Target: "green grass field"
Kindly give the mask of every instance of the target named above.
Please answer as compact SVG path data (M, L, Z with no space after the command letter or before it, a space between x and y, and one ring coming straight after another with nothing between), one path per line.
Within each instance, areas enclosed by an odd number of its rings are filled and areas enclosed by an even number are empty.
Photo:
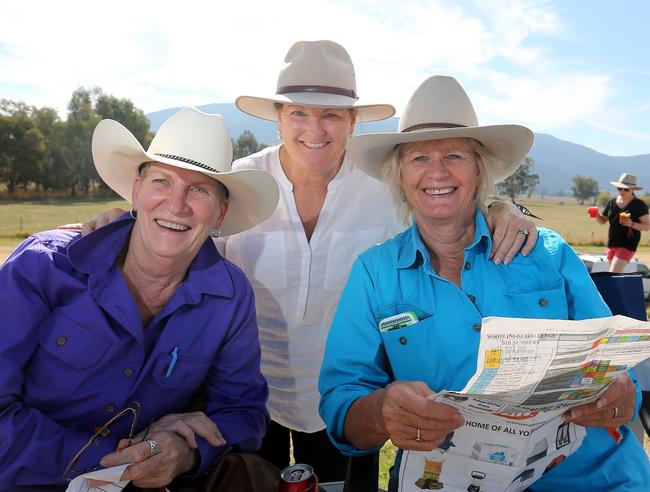
M84 200L15 201L0 201L0 264L4 260L15 246L26 237L35 232L54 228L61 224L77 222L81 222L113 207L129 209L129 204L122 200L100 199ZM603 252L607 234L607 226L598 224L587 216L588 205L579 205L573 198L544 197L533 197L529 199L523 198L519 201L544 221L535 221L539 226L551 228L558 232L579 251ZM382 449L380 457L380 487L387 489L388 470L394 459L396 450L392 443L387 443ZM650 264L650 234L643 234L638 256ZM646 450L650 452L650 441L646 440Z

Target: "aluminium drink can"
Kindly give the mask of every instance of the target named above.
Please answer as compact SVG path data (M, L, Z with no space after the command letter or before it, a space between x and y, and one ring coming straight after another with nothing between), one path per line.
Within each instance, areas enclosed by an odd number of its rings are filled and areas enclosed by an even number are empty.
M295 464L286 468L281 472L279 486L279 492L318 492L318 480L311 466L306 464Z

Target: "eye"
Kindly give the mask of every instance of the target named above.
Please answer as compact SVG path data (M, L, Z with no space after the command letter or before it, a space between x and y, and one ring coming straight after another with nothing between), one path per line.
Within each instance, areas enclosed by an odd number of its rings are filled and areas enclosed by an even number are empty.
M306 113L304 111L300 110L295 110L291 112L291 115L295 117L302 117L306 116Z
M446 158L450 160L457 160L464 159L464 156L460 154L456 153L450 153L446 155Z
M341 115L337 113L325 113L323 116L324 118L329 119L340 119L341 117Z
M165 178L159 177L161 178L154 178L150 181L154 184L157 185L164 185L168 184L168 180Z
M191 192L197 194L205 196L209 196L211 194L210 193L208 189L202 186L192 186L190 189Z

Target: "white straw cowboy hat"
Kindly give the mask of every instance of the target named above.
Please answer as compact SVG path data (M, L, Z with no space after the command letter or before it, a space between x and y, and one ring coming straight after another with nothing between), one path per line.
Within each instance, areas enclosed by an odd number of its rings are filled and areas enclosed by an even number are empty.
M527 155L532 146L534 135L530 129L519 125L501 125L479 126L475 111L465 91L453 77L443 76L433 76L426 79L412 95L399 121L398 132L365 134L353 137L348 145L348 151L354 163L371 176L381 180L383 165L397 144L412 142L461 137L473 138L479 142L502 163L491 169L495 183L505 179L516 170Z
M235 104L242 111L253 116L272 121L278 121L277 103L332 108L353 108L357 110L357 120L366 122L384 119L393 116L396 108L387 104L359 105L356 90L356 80L354 68L350 56L342 46L332 41L322 40L320 41L299 41L292 46L286 56L278 78L276 94L268 97L241 96L236 99Z
M232 154L232 143L222 116L204 113L194 108L183 108L163 123L146 152L129 130L116 121L108 119L101 121L94 130L92 141L92 152L96 169L105 183L127 201L131 201L132 186L142 163L152 161L202 173L222 183L229 191L229 207L220 229L221 235L231 235L253 227L268 218L277 206L279 195L278 185L273 177L261 170L231 170Z
M643 188L637 185L637 177L634 175L626 173L622 173L617 181L609 183L618 188L626 188L632 190L639 190Z

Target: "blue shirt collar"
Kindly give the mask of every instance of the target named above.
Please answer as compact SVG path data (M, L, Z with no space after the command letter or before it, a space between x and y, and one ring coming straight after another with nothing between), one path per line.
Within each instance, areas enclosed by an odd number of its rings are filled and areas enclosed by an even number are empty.
M419 233L416 222L414 220L412 225L403 235L403 239L399 247L397 265L398 269L413 267L424 263L425 268L431 268L430 256L427 247L423 242ZM475 231L473 240L471 244L465 248L466 252L475 248L488 259L492 241L485 217L478 206L475 212Z
M78 270L93 277L104 276L115 266L118 257L129 240L134 221L127 213L110 223L83 237L77 237L67 246L67 252L70 263ZM201 247L188 269L186 280L183 282L187 300L197 302L202 293L226 297L233 297L234 289L232 279L224 260L217 250L212 239L208 238Z

